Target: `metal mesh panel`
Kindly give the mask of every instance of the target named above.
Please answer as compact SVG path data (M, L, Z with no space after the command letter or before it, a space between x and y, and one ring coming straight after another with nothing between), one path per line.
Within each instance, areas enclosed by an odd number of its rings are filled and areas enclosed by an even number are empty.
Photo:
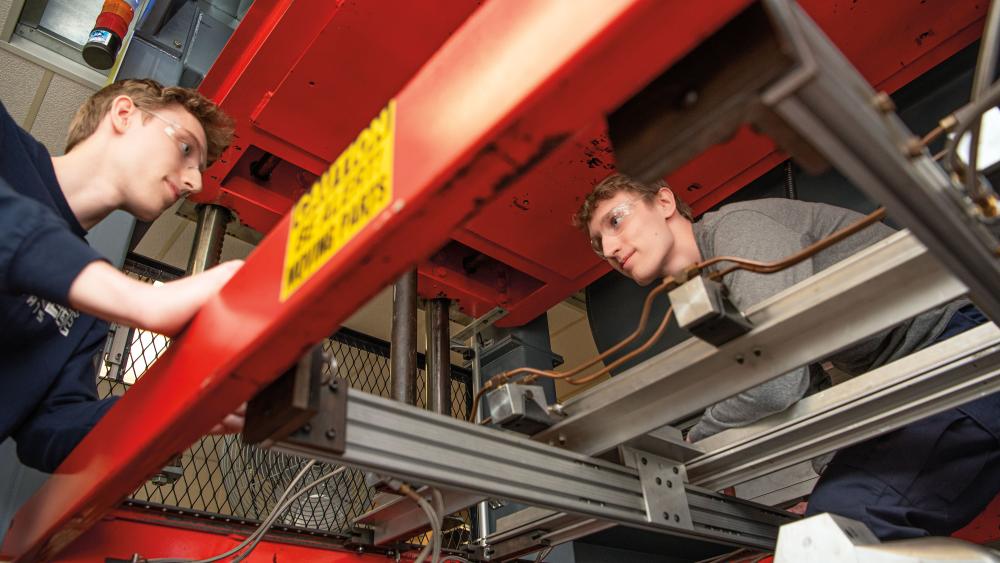
M168 465L162 472L140 486L130 497L135 500L250 520L263 520L306 460L295 456L264 450L242 442L241 436L205 436ZM279 519L280 524L321 531L338 532L348 530L354 518L371 509L374 494L365 484L363 472L350 468L304 496ZM347 379L351 387L381 396L389 396L389 343L343 329L324 343L324 348L333 353L339 363L339 375ZM102 397L123 394L168 347L169 339L144 331L131 329L120 368L106 366L99 377L98 388ZM452 414L463 418L471 405L470 376L465 370L452 366ZM165 281L180 275L149 263L129 260L126 264L126 273L145 282ZM446 547L457 547L469 541L469 511L456 515L463 523L447 535ZM425 405L426 374L422 355L418 359L418 406ZM329 470L329 465L320 463L315 465L301 483L307 483Z

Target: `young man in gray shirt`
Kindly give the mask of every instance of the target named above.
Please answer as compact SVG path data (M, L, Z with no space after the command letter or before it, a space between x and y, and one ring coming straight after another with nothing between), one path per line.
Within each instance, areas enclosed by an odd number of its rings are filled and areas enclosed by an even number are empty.
M950 534L976 517L1000 490L1000 397L990 396L934 416L891 433L837 452L810 498L809 513L832 512L864 522L882 540ZM574 220L590 237L594 250L618 272L643 285L684 271L688 266L715 256L734 256L766 262L782 259L862 218L858 213L829 205L781 199L767 199L726 205L694 222L690 208L663 183L649 187L617 173L600 182L586 199ZM987 320L968 300L960 299L924 313L827 358L839 368L852 375L862 374ZM694 442L729 428L744 426L786 409L804 396L809 386L808 367L802 367L709 407L688 435ZM723 280L735 305L742 311L894 233L890 227L878 223L791 267L769 275L737 270Z

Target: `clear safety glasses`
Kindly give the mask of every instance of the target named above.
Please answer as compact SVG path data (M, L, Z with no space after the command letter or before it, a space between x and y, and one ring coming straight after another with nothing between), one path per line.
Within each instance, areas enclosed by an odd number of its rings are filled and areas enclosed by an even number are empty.
M207 168L207 157L198 140L192 133L182 126L152 111L141 108L139 108L142 112L154 117L165 123L164 133L175 142L182 155L186 168L195 168L202 172Z
M643 197L639 196L616 206L610 210L599 220L597 233L592 236L591 241L592 248L597 255L602 259L608 259L603 250L603 241L606 237L613 236L619 236L623 229L629 216L633 213L635 203Z

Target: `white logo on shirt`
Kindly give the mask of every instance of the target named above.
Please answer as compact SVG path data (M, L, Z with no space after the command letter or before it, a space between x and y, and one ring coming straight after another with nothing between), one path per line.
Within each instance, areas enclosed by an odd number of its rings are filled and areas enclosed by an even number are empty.
M27 296L27 304L32 310L38 323L43 323L45 319L45 315L51 316L56 324L58 330L62 336L67 337L76 319L80 316L80 313L70 308L33 296Z

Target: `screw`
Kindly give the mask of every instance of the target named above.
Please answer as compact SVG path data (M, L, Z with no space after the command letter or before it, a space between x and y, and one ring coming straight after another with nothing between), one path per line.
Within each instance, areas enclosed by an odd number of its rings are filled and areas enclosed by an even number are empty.
M669 520L670 518L670 514L667 512L663 512L663 515L664 519Z
M310 424L307 423L301 427L300 431L304 433L310 433L312 429Z
M338 387L339 387L337 379L333 379L328 383L328 387L330 391L335 393L338 392Z
M677 467L673 467L672 470L674 474L679 474L679 469Z
M560 434L558 437L558 441L560 445L565 445L567 441L567 439L564 434Z
M674 517L674 521L679 523L680 521L679 515L675 514Z
M174 46L179 49L180 48L182 47L182 43L178 40L174 40L173 43Z
M668 480L666 482L668 488L672 488L672 481Z
M335 439L337 434L335 429L331 428L325 432L325 437L329 440L333 440Z
M647 458L643 457L641 458L641 462L643 465L647 465L648 461Z
M919 137L911 137L906 140L903 146L903 153L910 157L915 158L920 156L923 154L925 146Z
M662 479L659 477L658 476L655 480L657 485L662 485Z
M896 107L891 97L886 92L882 91L873 96L872 102L875 108L884 113L889 113L895 111Z
M744 364L745 360L744 356L740 355L739 355L735 357L735 361L739 364L741 365Z
M759 348L754 348L752 354L756 357L760 357L762 354L762 350Z

